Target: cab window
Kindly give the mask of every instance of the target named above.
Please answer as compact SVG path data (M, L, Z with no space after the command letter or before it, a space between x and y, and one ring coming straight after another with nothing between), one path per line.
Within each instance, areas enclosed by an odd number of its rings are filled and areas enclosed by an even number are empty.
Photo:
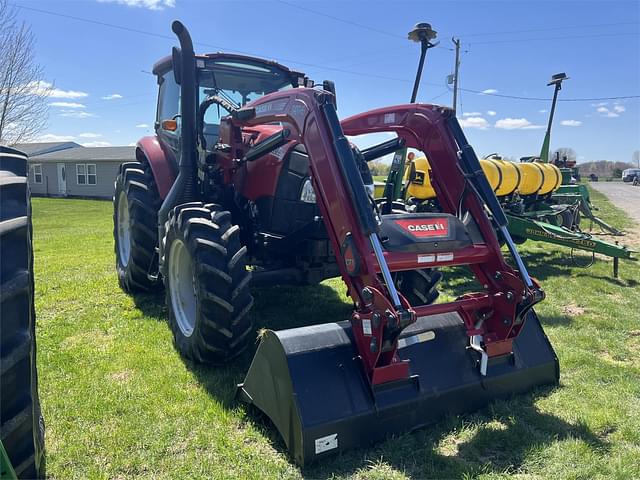
M176 84L172 70L163 75L160 79L159 94L158 98L157 121L159 122L173 118L180 113L180 87Z

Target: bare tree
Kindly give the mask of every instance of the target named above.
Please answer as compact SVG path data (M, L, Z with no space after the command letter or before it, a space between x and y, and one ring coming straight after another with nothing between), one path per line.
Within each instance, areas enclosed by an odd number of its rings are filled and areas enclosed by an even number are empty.
M41 81L42 77L42 68L34 62L34 51L35 43L33 34L28 26L17 21L15 9L9 6L6 0L0 0L0 143L10 145L31 140L46 127L48 116L48 110L47 99L51 86Z

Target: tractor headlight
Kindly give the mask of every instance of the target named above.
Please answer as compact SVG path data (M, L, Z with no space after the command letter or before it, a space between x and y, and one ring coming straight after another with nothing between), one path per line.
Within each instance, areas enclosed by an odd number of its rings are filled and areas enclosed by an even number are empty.
M300 196L300 201L307 203L316 203L316 195L312 185L311 179L307 178L304 182L302 188Z

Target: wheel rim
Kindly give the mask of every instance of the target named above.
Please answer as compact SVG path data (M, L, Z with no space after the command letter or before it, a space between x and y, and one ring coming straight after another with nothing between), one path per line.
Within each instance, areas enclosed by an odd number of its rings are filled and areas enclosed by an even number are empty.
M120 262L123 267L127 266L129 262L131 250L130 218L127 198L125 192L121 192L118 199L117 212L117 224L118 246L118 251Z
M174 315L178 326L180 330L185 337L191 336L194 330L196 313L196 294L191 256L183 241L177 239L172 242L169 254L169 286L172 306Z

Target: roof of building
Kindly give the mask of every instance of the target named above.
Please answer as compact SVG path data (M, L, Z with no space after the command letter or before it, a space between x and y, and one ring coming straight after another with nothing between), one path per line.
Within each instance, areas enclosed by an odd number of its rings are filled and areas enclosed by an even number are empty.
M84 147L62 150L30 157L30 160L39 162L56 161L90 161L94 162L105 161L116 161L131 160L135 159L135 146L113 146L111 147Z
M42 142L38 143L23 143L14 145L13 147L29 156L33 156L62 150L81 147L82 146L74 142Z

